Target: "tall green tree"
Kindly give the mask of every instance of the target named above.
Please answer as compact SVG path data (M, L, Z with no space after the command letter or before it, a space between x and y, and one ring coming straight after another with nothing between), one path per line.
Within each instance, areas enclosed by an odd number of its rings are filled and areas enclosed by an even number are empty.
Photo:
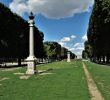
M51 42L47 41L49 42L44 42L44 46L47 54L47 58L48 57L55 59L66 59L67 57L67 52L69 51L71 55L72 60L73 59L77 56L75 54L70 51L66 48L65 47L61 47L61 45L59 43L55 42Z
M47 56L52 58L57 59L61 56L61 45L56 42L45 42L44 45L45 49L47 53Z
M16 14L11 12L11 10L2 4L0 2L0 58L18 58L19 64L21 63L20 59L26 59L24 58L28 57L29 53L29 26L28 22L21 17ZM44 56L45 52L44 51L43 44L43 40L44 36L43 33L38 30L37 27L34 27L34 33L35 49L34 47L35 51L35 55L36 57L40 57Z
M110 36L109 31L110 33L110 27L109 29L110 25L110 0L95 0L94 7L93 5L93 10L90 18L88 32L88 41L92 48L92 55L94 56L90 56L94 59L96 60L94 61L101 62L102 60L102 58L104 63L106 59L106 62L109 62L110 58Z

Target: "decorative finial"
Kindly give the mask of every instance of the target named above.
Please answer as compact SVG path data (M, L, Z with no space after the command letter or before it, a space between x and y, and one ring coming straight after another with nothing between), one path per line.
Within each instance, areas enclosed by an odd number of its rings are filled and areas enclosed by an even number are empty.
M32 21L34 18L33 12L30 12L30 15L29 17Z

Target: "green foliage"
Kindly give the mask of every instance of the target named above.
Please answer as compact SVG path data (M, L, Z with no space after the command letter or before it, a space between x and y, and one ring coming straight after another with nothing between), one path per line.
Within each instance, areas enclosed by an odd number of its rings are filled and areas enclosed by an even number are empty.
M63 59L67 58L67 53L68 49L64 47L61 47L61 56Z
M67 48L61 47L61 45L56 42L44 42L44 45L45 51L47 55L47 57L53 58L56 59L66 59L67 57L67 53L69 50ZM70 51L71 58L74 59L76 55Z
M55 58L60 57L61 51L61 45L56 42L45 42L44 45L45 50L46 50L48 58L49 57L54 57Z
M110 33L109 35L110 29L110 0L95 0L95 4L94 4L92 13L90 18L88 30L87 37L88 35L88 40L90 46L92 47L88 47L92 49L88 49L89 50L87 51L87 49L85 51L89 52L91 52L90 56L89 56L90 58L93 57L101 58L102 56L105 57L107 56L108 61L109 59L108 54L110 57Z
M86 51L84 49L82 52L82 58L87 59L88 57L88 55Z
M5 7L4 5L0 3L0 57L3 58L1 57L10 58L26 58L29 54L29 27L28 22L21 17L16 14L11 12L9 8ZM43 45L43 40L44 36L42 32L38 32L40 31L36 28L38 27L34 27L34 33L35 49L34 47L35 51L35 55L36 57L40 57L44 55L45 55Z
M84 45L85 47L85 49L82 53L82 57L88 59L86 58L91 58L93 53L92 48L92 47L88 41L85 41Z

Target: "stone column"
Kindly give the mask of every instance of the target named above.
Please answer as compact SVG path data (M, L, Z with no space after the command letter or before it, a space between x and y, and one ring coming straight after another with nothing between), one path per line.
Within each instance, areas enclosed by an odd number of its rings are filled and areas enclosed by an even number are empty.
M67 62L70 62L70 52L68 50L67 55Z
M36 64L35 63L36 59L34 55L34 17L32 12L31 11L29 18L29 57L25 60L27 60L27 69L26 74L34 74L36 71Z

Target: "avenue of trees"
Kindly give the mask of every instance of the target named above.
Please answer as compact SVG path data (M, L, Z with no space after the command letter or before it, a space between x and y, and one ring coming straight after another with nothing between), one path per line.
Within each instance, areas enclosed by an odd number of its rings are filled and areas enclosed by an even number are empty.
M94 7L93 5L93 10L90 18L88 31L87 33L88 41L85 42L85 49L82 54L82 57L85 58L90 58L92 61L100 63L102 62L105 63L105 62L108 63L110 62L110 0L95 0Z
M27 58L25 57L28 57L29 53L29 27L28 22L16 14L11 12L9 8L8 8L2 4L0 2L0 58L4 59L8 58L12 59L14 58L18 58L18 61L20 65L21 59ZM34 31L35 49L34 47L35 51L35 55L37 58L42 57L44 57L42 56L46 54L44 54L43 41L44 36L42 32L38 31L37 27L34 27Z
M66 48L61 46L61 45L56 42L51 42L47 41L49 42L44 42L44 47L46 54L47 58L55 59L56 60L60 60L68 58L67 57L67 52L69 51L71 55L71 59L73 59L77 56L75 54L70 51Z
M16 59L18 60L18 64L21 65L21 59L26 59L29 55L29 26L28 22L21 17L16 14L12 12L11 11L9 8L4 5L0 3L0 62L5 61L10 61ZM67 58L67 49L63 47L61 47L61 45L56 42L47 42L43 43L44 35L43 33L39 31L37 27L34 26L34 51L36 58L45 58L56 59L58 60ZM75 54L71 52L71 58L75 58Z

